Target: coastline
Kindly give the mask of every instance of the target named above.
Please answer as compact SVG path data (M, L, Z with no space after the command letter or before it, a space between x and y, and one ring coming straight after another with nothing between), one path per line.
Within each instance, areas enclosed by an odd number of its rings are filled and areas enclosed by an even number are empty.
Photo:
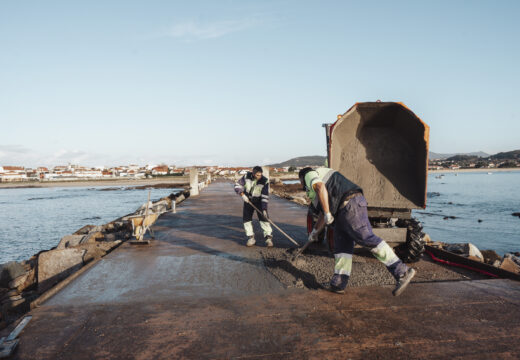
M189 183L189 177L185 176L179 176L177 177L164 177L148 179L106 179L84 180L57 181L41 182L12 182L0 183L0 189L29 188L69 187L81 187L114 186L151 185L162 184L168 184L177 185Z
M466 169L460 169L454 170L450 169L436 170L428 170L428 173L472 173L483 172L487 173L488 172L494 173L495 172L520 172L520 167L518 168L488 168Z

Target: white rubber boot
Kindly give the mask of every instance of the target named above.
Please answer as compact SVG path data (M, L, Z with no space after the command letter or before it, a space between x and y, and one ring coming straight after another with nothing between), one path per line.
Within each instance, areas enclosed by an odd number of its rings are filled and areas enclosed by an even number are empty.
M254 236L253 236L249 238L246 244L246 246L250 247L255 245L256 242Z

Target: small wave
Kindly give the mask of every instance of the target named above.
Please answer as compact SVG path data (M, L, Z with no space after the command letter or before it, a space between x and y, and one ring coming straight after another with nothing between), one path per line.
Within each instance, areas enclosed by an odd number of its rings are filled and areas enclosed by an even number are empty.
M440 193L438 192L428 192L427 195L428 198L436 197L440 196Z

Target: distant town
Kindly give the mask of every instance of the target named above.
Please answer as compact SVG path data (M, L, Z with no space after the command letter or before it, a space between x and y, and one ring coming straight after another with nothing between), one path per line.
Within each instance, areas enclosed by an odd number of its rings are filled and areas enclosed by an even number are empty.
M208 166L180 167L165 165L148 165L144 166L134 165L111 167L87 167L69 164L70 165L56 166L50 168L46 167L28 168L21 166L0 166L0 182L37 181L73 181L80 180L121 179L125 178L140 179L167 176L181 176L188 175L191 169L196 169L198 173L202 175L207 174L223 176L237 174L244 174L252 169L249 167L230 167ZM280 173L287 173L298 169L295 167L285 166L287 167L277 167L271 168L271 172Z
M460 154L445 158L436 158L430 154L429 166L429 170L450 170L467 169L490 168L490 169L497 168L520 168L520 150L513 151L500 153L484 157L475 155L468 155Z
M33 181L64 181L112 179L140 179L167 176L181 176L188 175L191 169L195 168L202 175L207 174L225 176L237 174L243 175L252 168L248 167L232 167L210 166L179 167L164 164L154 165L130 165L111 167L87 167L75 164L61 165L63 166L27 168L23 166L0 166L0 182ZM520 168L520 150L513 151L484 156L472 154L460 154L447 157L441 154L429 153L428 170L452 170L485 168L489 169L498 168ZM305 156L288 160L282 163L270 165L270 173L292 173L306 166L323 166L326 162L326 156Z

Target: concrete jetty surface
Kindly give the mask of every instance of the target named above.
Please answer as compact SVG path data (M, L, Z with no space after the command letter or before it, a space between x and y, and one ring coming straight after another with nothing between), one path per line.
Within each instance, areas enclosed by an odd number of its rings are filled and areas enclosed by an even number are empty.
M260 252L264 241L257 241L258 247L246 248L241 219L242 200L234 193L230 182L215 182L198 196L185 201L176 214L164 214L155 225L156 240L149 246L138 247L125 244L107 256L38 308L32 311L33 318L21 335L15 359L345 359L442 359L446 358L497 359L520 359L520 283L507 280L491 280L414 283L399 298L391 297L391 287L353 287L343 296L320 290L287 289L265 268ZM305 208L272 196L269 213L280 227L300 241L305 241ZM290 243L275 231L275 246L289 247Z

